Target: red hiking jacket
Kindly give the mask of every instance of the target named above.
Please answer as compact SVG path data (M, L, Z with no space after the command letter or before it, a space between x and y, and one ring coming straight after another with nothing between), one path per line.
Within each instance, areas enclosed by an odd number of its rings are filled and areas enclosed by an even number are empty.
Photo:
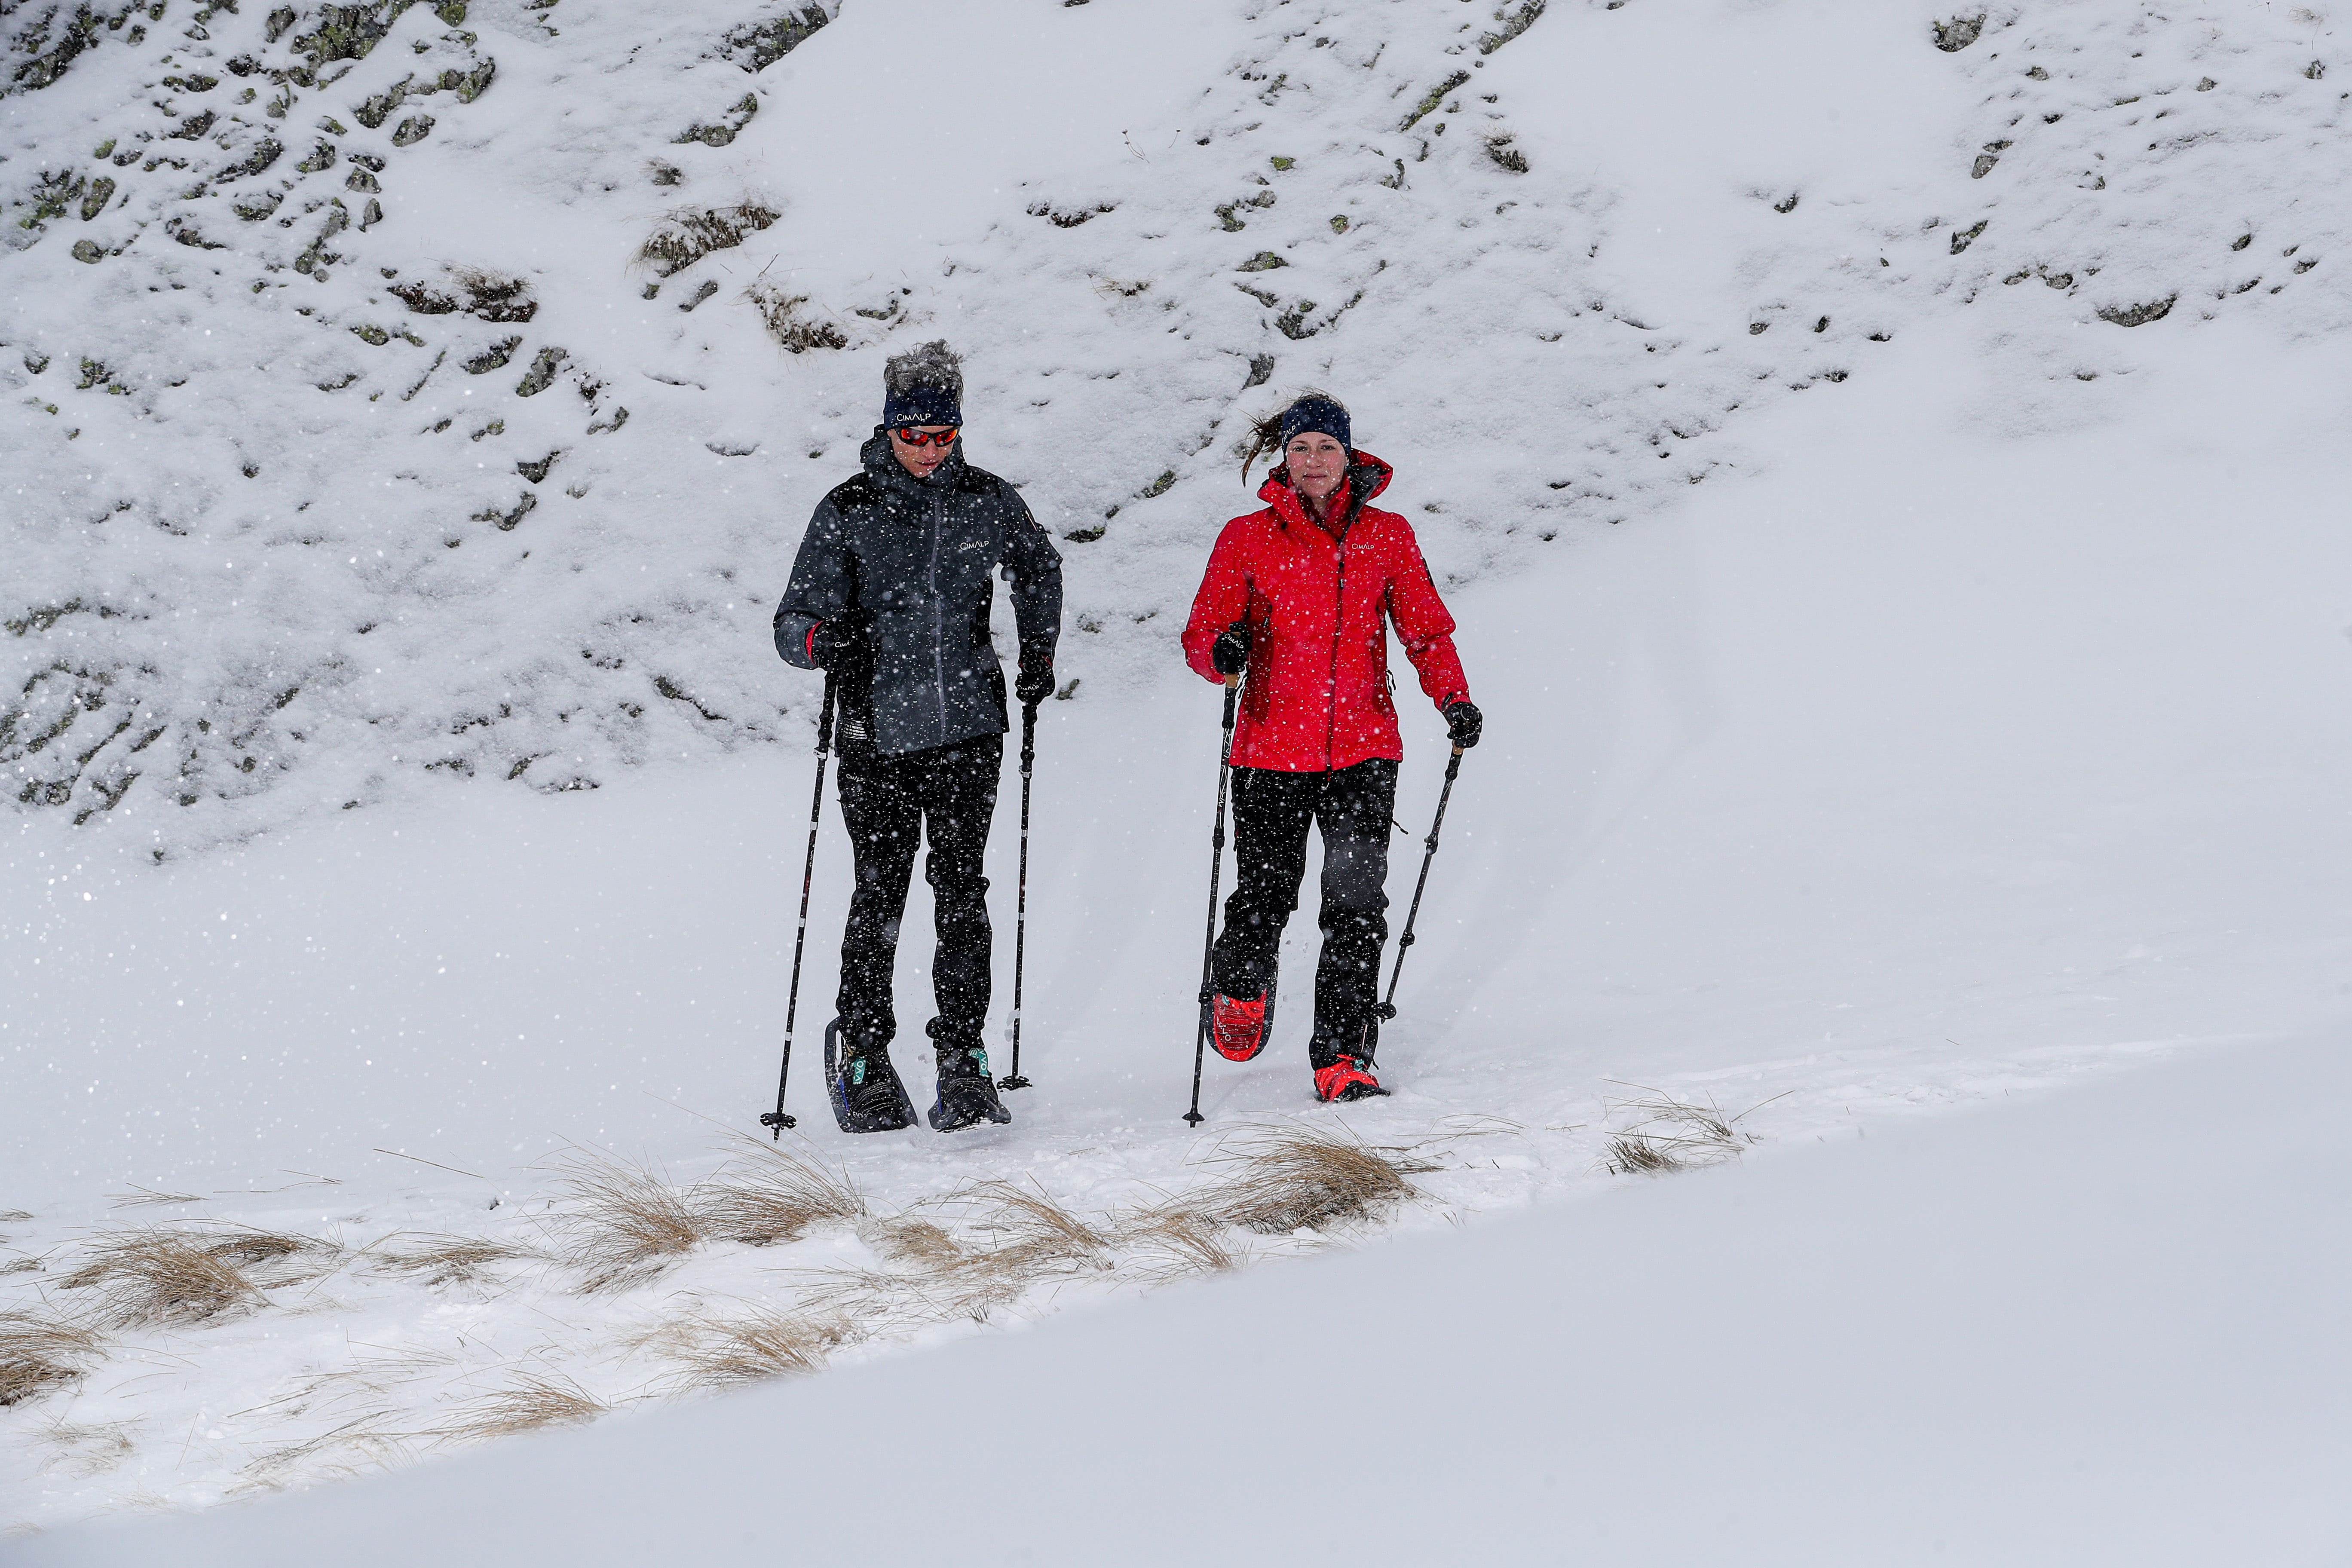
M1440 710L1469 694L1452 638L1455 624L1439 596L1407 520L1368 505L1390 482L1390 466L1359 451L1333 500L1333 517L1344 521L1337 538L1307 514L1284 468L1276 468L1258 492L1267 508L1228 521L1213 551L1181 640L1190 666L1205 679L1222 683L1210 657L1214 640L1236 620L1248 620L1253 639L1231 758L1235 765L1290 772L1332 771L1374 758L1402 759L1402 742L1389 684L1385 616L1420 675L1422 688Z

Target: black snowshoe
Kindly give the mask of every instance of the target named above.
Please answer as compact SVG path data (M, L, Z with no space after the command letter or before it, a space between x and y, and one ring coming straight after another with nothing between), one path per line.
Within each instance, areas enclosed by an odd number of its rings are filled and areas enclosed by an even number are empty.
M1013 1117L1001 1102L984 1048L976 1046L943 1048L937 1052L939 1070L937 1100L927 1115L933 1130L945 1132L965 1129L984 1121L999 1124L1009 1124Z
M915 1115L911 1101L884 1047L851 1052L840 1047L841 1021L836 1017L826 1026L823 1056L830 1100L841 1131L853 1134L904 1130L914 1124Z

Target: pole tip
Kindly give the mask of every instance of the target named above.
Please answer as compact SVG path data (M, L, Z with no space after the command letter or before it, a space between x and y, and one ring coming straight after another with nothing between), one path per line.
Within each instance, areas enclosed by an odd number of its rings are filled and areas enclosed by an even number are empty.
M1206 1118L1195 1109L1187 1112L1182 1119L1189 1124L1196 1128Z
M1009 1075L1000 1080L998 1086L1000 1089L1009 1091L1031 1087L1031 1080L1024 1076Z

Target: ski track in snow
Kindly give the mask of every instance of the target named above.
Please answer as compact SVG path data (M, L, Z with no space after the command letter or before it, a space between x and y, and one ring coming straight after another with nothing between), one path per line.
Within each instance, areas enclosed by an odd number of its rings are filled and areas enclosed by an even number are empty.
M2222 941L2147 872L2162 952L2081 889L2162 843L2189 858L2273 847L2259 823L2208 851L2176 802L2066 794L2066 832L1964 824L1912 888L1814 927L1789 882L1747 904L1846 949L1861 990L1827 958L1781 984L1765 940L1696 930L1685 970L1653 957L1677 929L1605 896L1678 868L1641 826L1741 717L1634 608L1511 598L1569 575L1638 590L1670 574L1692 488L1800 466L1790 437L1911 464L1930 522L1999 528L1969 479L2014 473L2087 510L2068 464L2142 455L2106 436L2219 353L2288 356L2341 335L2346 209L2335 29L2315 14L2053 0L1990 8L1981 38L1939 53L1919 16L1843 0L1738 4L1020 5L861 0L756 75L720 51L733 31L806 6L475 4L460 24L412 5L363 58L289 78L317 9L183 12L102 31L50 86L0 95L9 516L0 744L19 803L11 970L35 1002L0 1028L44 1122L22 1136L25 1219L3 1221L10 1309L73 1309L56 1281L109 1226L201 1219L333 1239L351 1251L235 1321L120 1334L78 1391L0 1412L6 1521L40 1527L404 1462L518 1375L557 1377L613 1405L674 1391L646 1331L801 1299L808 1272L883 1261L850 1226L768 1248L709 1242L634 1289L583 1296L575 1270L522 1260L433 1288L374 1273L367 1249L425 1232L548 1245L554 1146L601 1143L688 1184L720 1161L695 1111L732 1115L765 1071L816 687L772 659L765 625L806 513L869 427L883 353L940 334L969 353L975 460L1014 479L1063 544L1071 587L1038 820L1063 827L1034 885L1028 1094L1007 1132L856 1144L803 1127L885 1215L1003 1177L1100 1220L1213 1180L1218 1139L1299 1112L1297 1005L1261 1070L1212 1069L1207 1137L1175 1124L1213 714L1171 649L1210 539L1235 510L1234 417L1310 383L1345 395L1460 614L1472 682L1501 722L1468 769L1390 1047L1401 1093L1339 1120L1436 1165L1385 1222L1411 1229L1608 1189L1608 1142L1647 1090L1717 1105L1769 1149L2064 1084L2288 1022L2332 924L2241 918ZM892 1307L848 1362L1160 1286L1183 1270L1164 1247L1131 1238L970 1314ZM1973 881L2050 893L2051 926L1969 965L1887 964L1867 925ZM779 219L666 279L632 261L664 216L755 200ZM447 264L522 278L539 308L525 323L408 311L386 284L446 286ZM829 882L815 914L794 1109L809 1115L840 900ZM2327 739L2222 777L2297 822ZM1951 442L1902 444L1878 405L1939 379ZM26 5L5 18L7 69L57 45L67 14ZM790 354L765 332L754 289L844 342ZM1227 1239L1269 1262L1378 1231ZM1640 700L1579 689L1601 664L1639 669ZM919 1018L926 979L914 939L902 957L902 1018ZM2063 552L2003 538L2004 560L2063 574ZM1410 764L1402 816L1425 822L1435 784ZM1010 832L997 835L1000 945L1009 941ZM2153 729L2170 709L2116 686L2116 710ZM2000 443L2079 439L2011 471ZM1312 920L1285 939L1285 973L1308 973ZM633 995L587 984L595 966L646 977ZM109 1205L137 1184L203 1201ZM2233 1019L2228 991L2287 979ZM2170 300L2132 330L2099 318ZM696 860L688 816L722 840Z

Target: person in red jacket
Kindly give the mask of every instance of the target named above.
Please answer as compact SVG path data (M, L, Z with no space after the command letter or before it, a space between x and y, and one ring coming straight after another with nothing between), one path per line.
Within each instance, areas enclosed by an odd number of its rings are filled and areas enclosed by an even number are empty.
M1226 1058L1247 1061L1262 1049L1281 932L1297 904L1310 822L1321 829L1324 853L1311 1064L1318 1100L1345 1101L1382 1094L1365 1044L1376 1003L1379 960L1387 934L1386 860L1402 746L1387 665L1387 628L1393 628L1458 747L1475 745L1482 724L1451 639L1454 629L1405 518L1370 506L1392 478L1390 465L1352 447L1348 410L1329 395L1311 392L1262 425L1243 471L1270 447L1280 460L1257 493L1266 507L1227 522L1213 548L1181 640L1190 667L1210 681L1243 680L1232 749L1237 872L1213 960L1213 1041Z

